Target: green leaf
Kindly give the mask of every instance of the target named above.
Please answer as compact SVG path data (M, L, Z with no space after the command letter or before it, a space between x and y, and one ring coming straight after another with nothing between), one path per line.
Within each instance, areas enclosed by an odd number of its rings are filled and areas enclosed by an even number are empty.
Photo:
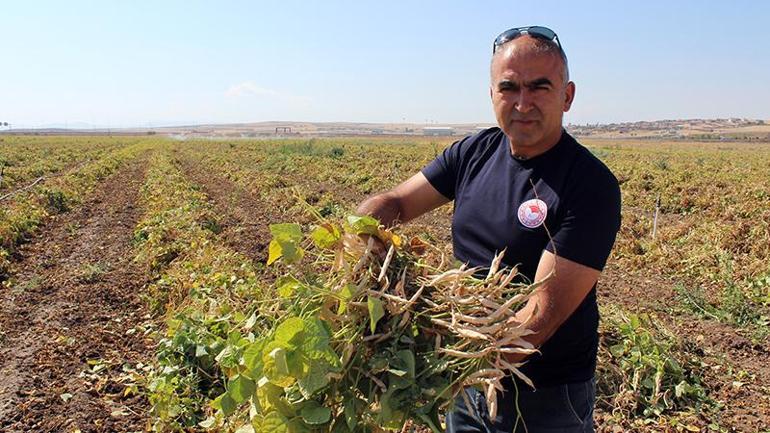
M276 348L270 352L269 356L273 361L275 365L276 370L279 375L285 376L289 374L289 369L287 361L286 352L283 348Z
M415 363L414 354L409 350L400 350L391 361L391 365L388 372L394 375L389 378L389 388L404 389L408 388L414 384L415 370Z
M258 388L257 393L258 399L262 408L261 413L268 413L276 410L283 416L289 418L296 416L296 412L293 407L283 398L284 392L284 388L269 382L267 382Z
M343 286L337 294L340 298L338 307L337 314L344 314L347 310L347 305L351 298L352 299L355 288L352 284L347 284Z
M329 381L328 373L330 372L330 367L327 362L311 361L306 365L307 369L303 375L297 379L297 384L299 385L300 391L305 398L313 398L316 393L328 385Z
M302 346L308 355L313 356L315 351L324 351L328 349L331 335L325 324L319 319L315 317L304 319L303 326L305 333L304 338L302 342Z
M687 387L688 389L687 382L683 381L681 382L675 386L675 395L677 398L681 398L683 396L687 393Z
M368 309L370 321L370 330L372 334L375 332L376 326L378 322L385 315L384 310L382 302L379 298L369 296L367 302Z
M280 243L275 240L271 240L269 244L267 265L271 265L273 263L282 256L283 251Z
M422 421L430 428L432 432L438 433L442 433L445 431L440 428L441 424L439 417L438 405L434 404L428 406L424 406L420 408L416 411L417 417Z
M625 348L623 344L617 344L612 346L611 347L610 345L609 350L611 354L614 358L621 358L625 352Z
M232 378L228 383L228 393L236 404L240 404L249 399L254 393L256 389L255 382L251 379L239 374Z
M409 350L402 350L398 352L397 351L396 356L399 361L399 366L405 369L408 373L408 377L413 378L415 377L415 360L413 352Z
M358 423L359 417L357 412L357 408L360 404L358 399L349 395L343 399L344 410L343 411L348 429L351 431L355 431Z
M288 420L287 428L289 433L313 433L306 425L301 418L297 417Z
M279 296L284 299L290 298L294 293L296 291L302 287L301 283L291 275L287 275L279 278L276 282L276 286L278 290Z
M337 243L341 236L340 231L334 225L326 223L316 228L311 234L311 238L316 246L322 249L328 249L333 247Z
M269 246L267 266L271 264L280 258L283 257L287 263L293 263L301 260L304 255L304 250L296 243L292 241L280 241L272 239Z
M302 238L302 233L301 228L299 224L289 223L283 223L279 224L272 224L268 227L274 239L283 240L289 240L300 241Z
M214 409L221 410L224 416L228 416L235 412L237 408L237 405L230 395L226 392L221 395L214 400L211 404Z
M305 325L302 319L298 317L291 317L280 324L275 331L274 340L276 342L285 344L289 348L293 348L297 346L304 337L304 333Z
M271 264L281 257L288 263L292 263L299 260L303 257L304 251L298 246L302 240L302 233L299 224L274 224L270 226L270 230L273 237L269 245L269 254L267 264Z
M287 425L287 420L278 413L276 412L271 412L263 416L258 416L252 419L252 425L255 431L261 433L289 433Z
M287 360L287 354L285 348L279 343L275 342L271 342L263 349L262 363L263 365L262 370L265 377L272 383L281 387L288 387L295 383L296 379L289 374L290 371Z
M318 425L328 423L331 419L331 411L329 408L322 406L314 400L311 400L306 403L301 410L300 415L305 422L312 425Z
M381 407L379 417L382 427L395 428L401 424L405 416L405 415L399 408L401 404L399 391L391 386L382 396L380 402Z
M376 219L370 216L356 216L352 215L347 217L347 222L349 226L351 231L355 234L362 234L377 235L379 231L378 229L379 223Z
M253 379L259 379L262 375L263 365L262 358L265 345L265 339L260 339L247 345L243 352L243 363L249 370L249 376Z

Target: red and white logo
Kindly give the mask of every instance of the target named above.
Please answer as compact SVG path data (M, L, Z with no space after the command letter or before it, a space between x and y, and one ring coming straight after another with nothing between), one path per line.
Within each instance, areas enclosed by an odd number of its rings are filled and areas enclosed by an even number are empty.
M535 228L541 225L545 221L547 214L547 206L545 202L539 199L530 199L521 204L518 209L518 218L522 225L529 228Z

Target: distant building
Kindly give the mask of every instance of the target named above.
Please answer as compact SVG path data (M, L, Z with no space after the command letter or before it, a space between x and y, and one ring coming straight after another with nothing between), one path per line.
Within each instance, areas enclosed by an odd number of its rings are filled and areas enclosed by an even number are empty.
M454 128L450 127L423 127L423 134L426 136L450 136L454 135Z

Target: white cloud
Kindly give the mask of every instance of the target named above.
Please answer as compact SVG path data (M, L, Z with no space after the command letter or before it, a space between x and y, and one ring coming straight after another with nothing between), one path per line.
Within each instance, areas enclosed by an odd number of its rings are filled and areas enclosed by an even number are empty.
M238 97L248 95L280 97L280 93L274 90L258 86L252 81L245 81L238 84L231 86L225 93L226 96L231 97Z
M225 93L226 97L232 98L257 97L267 101L273 108L282 107L293 110L302 109L308 109L313 105L310 97L298 95L289 94L260 86L249 80L230 86Z

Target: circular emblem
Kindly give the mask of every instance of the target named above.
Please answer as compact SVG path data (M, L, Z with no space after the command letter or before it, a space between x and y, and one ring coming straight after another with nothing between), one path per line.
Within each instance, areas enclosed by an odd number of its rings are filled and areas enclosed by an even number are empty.
M530 199L521 204L518 209L518 218L522 225L528 228L535 228L541 225L545 221L547 214L547 206L545 202L539 199Z

